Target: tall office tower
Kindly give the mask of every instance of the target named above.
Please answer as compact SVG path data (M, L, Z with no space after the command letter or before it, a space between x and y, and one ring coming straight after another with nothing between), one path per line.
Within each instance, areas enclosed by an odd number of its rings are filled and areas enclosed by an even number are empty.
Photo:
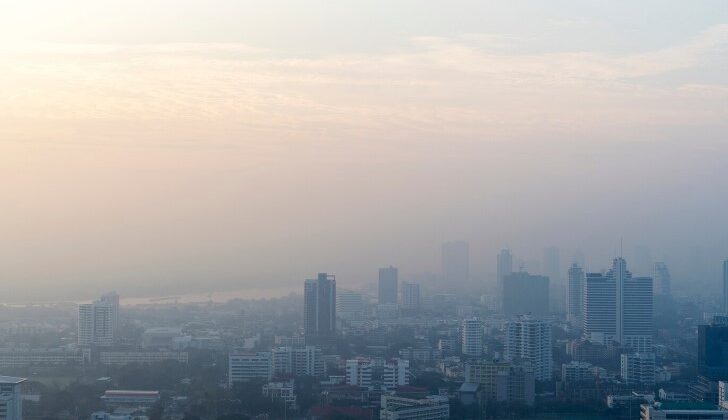
M332 345L335 340L336 330L336 283L335 276L324 273L319 273L317 279L306 279L304 286L304 331L305 341L307 345Z
M627 385L634 385L651 386L655 384L655 357L654 353L630 353L621 355L620 365L621 375Z
M467 242L463 241L457 241L453 242L448 242L442 245L442 270L443 278L447 285L456 288L463 285L468 281L470 276L469 267L469 246Z
M511 251L508 249L502 249L497 257L497 291L498 295L497 297L500 302L502 302L503 284L504 278L508 275L513 274L513 257Z
M537 317L544 317L549 315L549 277L532 275L525 272L517 272L504 277L502 306L504 313L508 316L512 316L530 313Z
M671 296L671 276L666 264L663 262L655 262L654 265L653 275L654 285L654 293L660 295L667 296Z
M403 310L412 311L417 311L420 307L420 289L419 284L415 283L404 282L402 286L402 300L401 304Z
M633 270L636 276L646 276L650 275L653 265L651 253L650 248L646 245L639 245L635 247L634 255L634 259Z
M722 316L718 317L714 317L709 325L698 325L698 369L700 374L714 380L725 379L728 375L728 316Z
M584 337L590 341L606 344L613 341L632 348L636 353L652 352L653 306L652 278L646 277L633 278L631 274L627 269L625 260L621 258L616 258L611 269L604 275L593 273L587 273L584 289Z
M463 355L471 357L480 357L483 352L483 325L480 319L476 318L464 319L462 323L462 351Z
M118 295L112 294L103 297L89 304L80 304L78 307L78 332L77 337L79 346L87 347L92 345L99 346L111 346L114 342L118 310ZM115 300L110 297L116 296Z
M364 300L362 294L354 291L346 290L342 290L337 293L336 300L336 311L339 318L346 320L358 319L365 316L365 309Z
M550 322L539 320L529 315L522 315L506 324L505 359L516 362L526 362L533 369L536 380L547 381L552 379L553 360L552 353L552 338Z
M27 379L7 376L0 376L0 419L5 420L22 420L22 384Z
M723 312L728 314L728 258L723 263Z
M378 296L378 304L397 304L398 288L398 269L392 266L379 269Z
M568 308L567 317L568 322L574 325L581 326L582 322L583 299L583 295L585 278L583 269L574 262L568 270L568 289L567 304Z

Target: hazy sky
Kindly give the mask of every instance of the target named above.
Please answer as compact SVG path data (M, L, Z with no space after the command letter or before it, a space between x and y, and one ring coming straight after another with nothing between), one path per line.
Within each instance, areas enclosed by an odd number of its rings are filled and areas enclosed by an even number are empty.
M11 298L87 298L109 288L130 295L241 287L296 286L319 270L333 272L345 288L375 281L378 266L396 264L404 277L439 269L439 243L457 238L471 241L474 275L490 279L498 249L509 245L521 258L540 258L543 246L558 245L564 261L581 248L591 270L606 267L622 236L626 245L648 244L656 258L672 258L680 268L694 246L702 245L708 264L715 265L728 250L728 2L654 2L313 1L30 1L0 2L0 285Z

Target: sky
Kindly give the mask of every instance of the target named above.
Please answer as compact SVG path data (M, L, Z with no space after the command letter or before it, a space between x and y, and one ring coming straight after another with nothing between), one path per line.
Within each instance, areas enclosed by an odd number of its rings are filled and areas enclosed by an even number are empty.
M648 244L655 259L668 260L678 282L698 281L717 289L719 262L728 255L728 11L726 1L516 1L512 2L376 1L32 1L0 3L0 281L8 300L85 299L107 290L138 296L240 288L299 287L303 279L323 271L335 273L341 288L358 287L375 281L378 266L397 265L404 279L440 271L440 243L460 239L470 241L473 277L492 283L497 250L507 247L524 260L540 259L545 246L559 246L564 266L577 251L585 254L588 270L606 269L622 241L625 250ZM695 261L704 261L703 273L695 280Z

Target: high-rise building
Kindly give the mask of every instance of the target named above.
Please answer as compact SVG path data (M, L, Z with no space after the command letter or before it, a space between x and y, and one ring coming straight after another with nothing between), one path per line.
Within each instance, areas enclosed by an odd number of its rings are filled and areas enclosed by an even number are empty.
M664 262L655 262L654 265L653 276L654 286L654 293L665 296L671 296L671 278L670 273L667 266Z
M304 286L304 332L305 340L307 345L331 345L335 341L336 331L336 283L335 276L324 273L319 273L317 279L306 279Z
M549 278L544 276L531 275L525 272L516 272L504 277L503 290L503 299L502 304L503 312L508 316L512 316L530 313L537 317L544 317L549 315Z
M118 321L119 299L115 293L111 293L103 296L99 299L89 304L80 304L78 307L78 324L77 337L79 346L85 347L92 346L110 346L113 344Z
M22 384L27 379L7 376L0 376L0 419L5 420L22 420Z
M462 323L462 351L463 355L471 357L480 357L483 352L483 325L480 319L475 318L464 319Z
M551 323L537 319L529 315L522 315L506 324L505 356L506 360L525 363L531 366L536 380L543 381L548 381L552 379L553 362L552 351L552 338Z
M513 273L513 257L511 251L508 249L502 249L497 257L497 291L498 295L497 297L500 303L502 303L503 283L505 277Z
M420 307L420 289L419 284L415 283L404 282L402 285L402 300L401 305L403 310L410 311L417 311Z
M728 314L728 258L723 263L723 312Z
M655 384L655 357L654 353L626 353L621 355L621 375L627 385L635 385L650 386Z
M581 326L582 321L583 299L585 277L583 269L574 262L569 269L568 274L568 286L567 307L568 305L567 319L571 324Z
M639 353L648 353L652 351L653 322L653 303L652 278L646 277L633 277L627 269L625 260L621 258L616 258L611 269L604 275L593 273L587 273L584 288L583 316L584 320L584 337L592 341L604 344L614 341L626 346Z
M304 376L321 377L325 375L326 371L326 367L321 348L316 346L294 347L286 346L272 349L271 351L272 369L273 375L286 376Z
M379 269L378 294L378 304L397 304L398 288L398 269L392 266Z
M469 246L467 242L463 241L455 241L442 244L442 270L443 278L447 285L454 287L462 286L470 279L469 264Z
M723 379L728 377L728 317L722 316L713 319L709 325L698 325L698 369L700 374L710 379L715 380Z

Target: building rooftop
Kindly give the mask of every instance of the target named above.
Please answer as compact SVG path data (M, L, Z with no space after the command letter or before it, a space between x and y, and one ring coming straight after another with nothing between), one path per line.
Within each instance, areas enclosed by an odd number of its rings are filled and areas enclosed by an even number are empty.
M18 384L23 382L26 381L26 378L15 377L7 376L1 376L0 374L0 383L7 384Z

